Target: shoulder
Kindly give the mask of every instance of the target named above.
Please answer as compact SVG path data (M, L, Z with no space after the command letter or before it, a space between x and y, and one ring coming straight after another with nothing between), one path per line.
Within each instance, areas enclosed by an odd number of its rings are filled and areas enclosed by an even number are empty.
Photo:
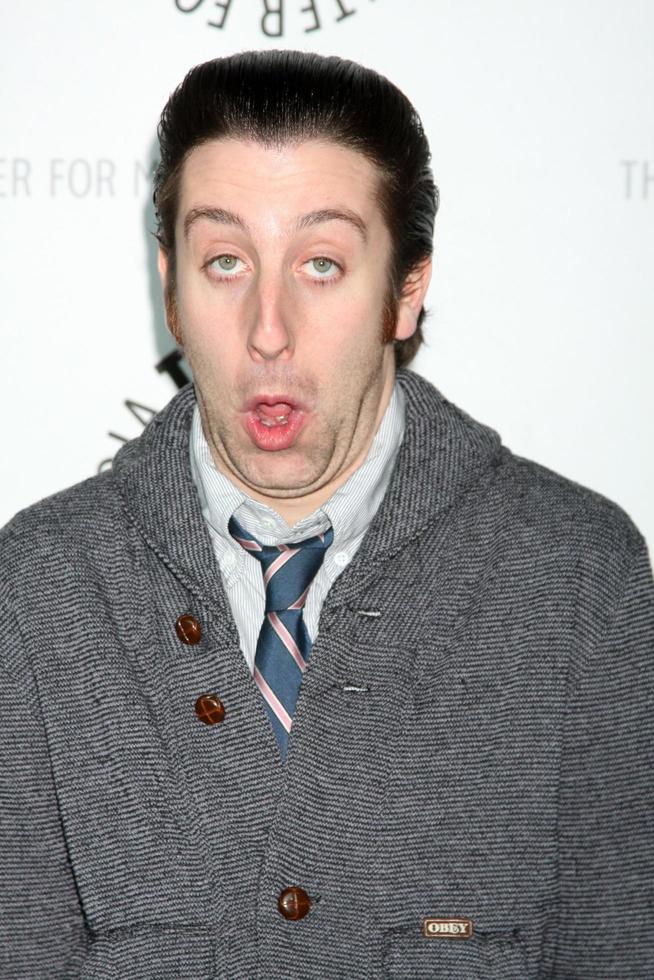
M634 551L642 545L642 535L628 514L613 500L535 461L516 454L503 443L499 433L448 399L427 380L405 369L398 373L398 380L407 398L409 423L406 431L411 443L410 476L416 472L416 489L422 492L426 484L434 488L429 497L439 506L443 499L461 499L470 492L475 496L480 509L498 507L505 525L523 538L523 543L595 548L606 551L616 547Z
M69 556L69 566L74 555L87 565L100 560L106 548L127 534L128 519L125 506L125 483L132 482L136 493L147 493L157 482L157 474L152 465L174 453L181 457L188 453L188 431L195 401L192 385L186 385L148 424L141 434L120 448L110 469L56 493L20 511L0 532L0 579L18 570L36 567L47 570L47 558L54 558L63 553Z
M56 493L18 512L8 524L0 530L0 578L10 578L21 570L38 568L46 569L48 563L61 553L67 553L70 559L80 548L89 554L121 521L121 505L112 474L109 470Z
M498 469L499 492L504 495L508 549L514 569L520 569L523 577L538 583L545 599L557 595L562 599L568 589L576 611L575 618L581 632L588 630L596 639L609 624L623 596L626 584L638 568L647 569L650 563L647 543L630 515L615 501L540 464L503 450L504 463Z
M503 446L498 485L510 501L519 526L550 543L575 547L583 546L609 552L620 549L633 553L642 547L643 536L629 514L616 502L592 488L585 486L535 461L515 454Z

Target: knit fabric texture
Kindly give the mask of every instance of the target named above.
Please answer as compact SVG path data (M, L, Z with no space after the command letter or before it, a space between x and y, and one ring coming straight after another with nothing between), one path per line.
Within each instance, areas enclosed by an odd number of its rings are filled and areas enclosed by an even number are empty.
M300 692L284 768L257 687L245 663L189 468L189 428L196 396L190 384L116 458L112 469L19 513L0 536L0 977L10 980L115 980L377 978L637 980L654 976L653 803L654 586L646 544L631 520L614 502L508 450L494 431L471 418L415 373L398 373L407 403L406 433L389 487L355 557L330 589ZM427 917L471 919L472 938L423 937L422 921ZM305 918L289 922L278 911L278 894L292 884L306 890L312 904ZM202 693L216 693L226 709L222 724L203 725L193 707ZM180 643L174 623L185 612L195 616L203 632L196 646Z

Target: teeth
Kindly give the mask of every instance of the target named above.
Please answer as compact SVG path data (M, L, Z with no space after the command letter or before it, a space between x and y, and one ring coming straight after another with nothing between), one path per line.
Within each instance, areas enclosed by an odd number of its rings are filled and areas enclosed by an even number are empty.
M272 427L276 425L284 425L288 423L288 416L280 416L272 418L259 417L262 424L268 427Z

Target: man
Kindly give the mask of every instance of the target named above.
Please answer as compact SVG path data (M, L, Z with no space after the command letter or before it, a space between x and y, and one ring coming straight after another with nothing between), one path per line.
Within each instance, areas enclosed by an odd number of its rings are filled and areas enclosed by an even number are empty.
M509 451L494 431L472 419L406 367L420 343L437 201L426 140L414 110L396 87L373 72L335 58L275 51L237 55L196 67L170 98L159 126L161 161L155 182L161 274L169 323L195 378L116 459L112 470L24 511L2 532L0 703L2 767L0 975L13 978L364 978L642 978L654 975L651 720L654 588L645 540L626 514L601 496Z

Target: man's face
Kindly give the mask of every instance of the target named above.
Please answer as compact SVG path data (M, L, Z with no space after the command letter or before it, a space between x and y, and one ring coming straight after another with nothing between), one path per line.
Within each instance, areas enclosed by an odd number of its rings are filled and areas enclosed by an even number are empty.
M183 166L176 226L176 267L174 292L167 305L194 376L204 428L217 467L255 496L263 499L304 497L339 485L363 460L392 391L395 370L392 344L382 343L384 302L388 293L391 241L375 196L378 178L374 167L363 155L330 142L310 141L278 148L232 139L211 141L194 149ZM424 290L407 302L400 302L395 336L401 339L413 333ZM168 259L160 252L160 271L165 285Z

